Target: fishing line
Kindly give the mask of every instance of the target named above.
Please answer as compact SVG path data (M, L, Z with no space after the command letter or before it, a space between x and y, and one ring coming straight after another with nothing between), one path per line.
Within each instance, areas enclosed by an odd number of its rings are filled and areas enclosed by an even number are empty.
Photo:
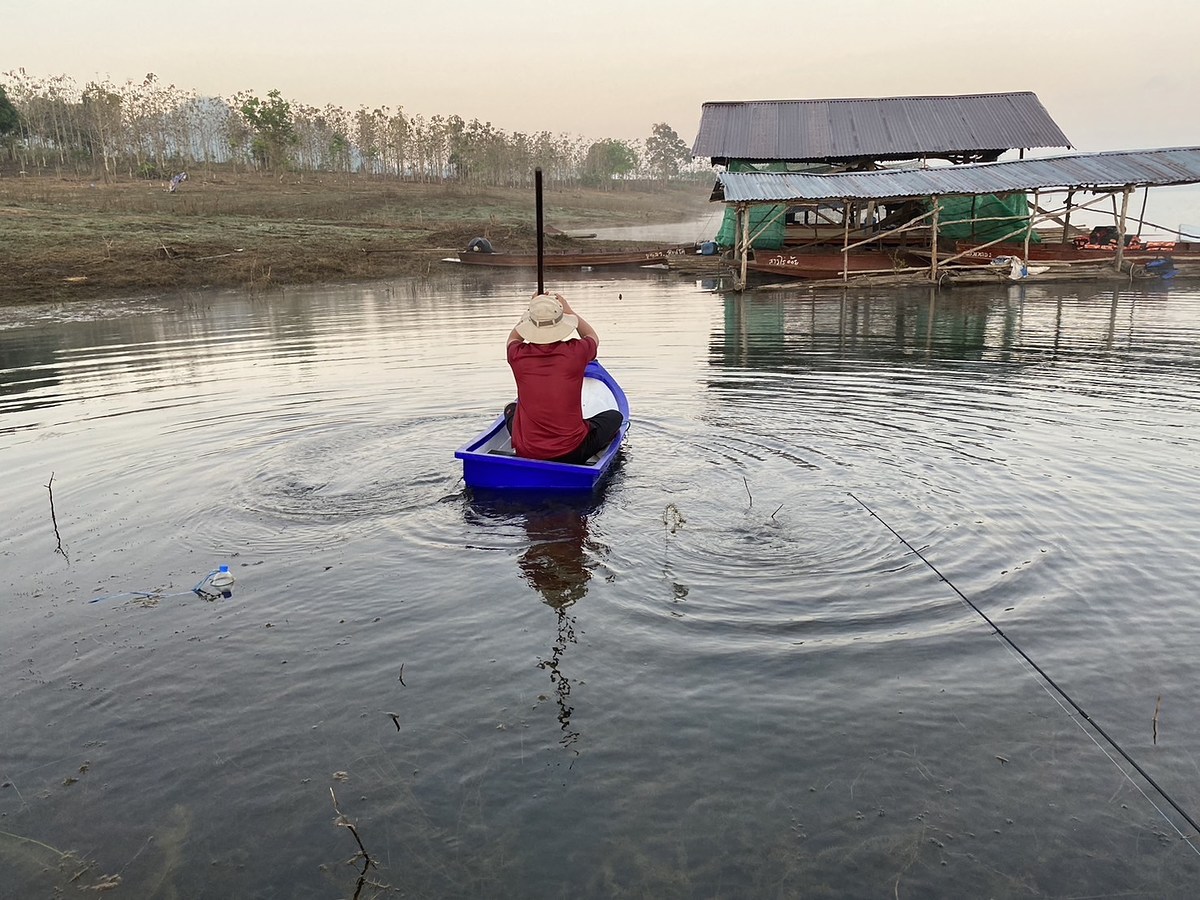
M1139 763L1135 760L1060 686L985 613L935 566L932 562L863 501L851 492L847 493L890 532L957 594L957 596L985 621L999 638L1040 676L1058 695L1050 694L1105 755L1188 845L1200 856L1200 850L1155 803L1092 735L1062 705L1063 699L1131 766L1136 770L1155 791L1200 835L1200 826L1155 780Z
M222 573L222 569L218 568L207 574L189 591L166 593L159 591L124 591L95 597L87 601L89 604L122 597L133 597L156 601L173 597L196 595L209 600L229 596L228 587L220 584L213 584L212 579Z

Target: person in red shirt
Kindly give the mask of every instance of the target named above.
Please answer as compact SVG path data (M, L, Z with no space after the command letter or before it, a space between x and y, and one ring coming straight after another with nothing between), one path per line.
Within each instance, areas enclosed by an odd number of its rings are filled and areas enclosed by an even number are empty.
M508 335L507 358L517 384L517 401L506 406L505 417L516 453L526 458L581 464L608 445L620 429L623 419L619 410L605 410L587 419L582 414L581 394L585 367L597 354L599 338L594 328L573 310L562 295L537 294L532 298L528 310Z

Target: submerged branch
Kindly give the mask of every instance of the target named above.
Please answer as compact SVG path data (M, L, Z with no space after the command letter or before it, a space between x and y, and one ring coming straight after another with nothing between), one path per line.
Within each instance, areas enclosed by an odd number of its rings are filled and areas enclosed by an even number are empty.
M363 874L371 867L378 865L370 857L353 822L344 815L338 806L336 796L331 786L330 791L332 801L337 817L335 824L339 827L346 827L353 836L359 848L359 852L354 859L361 857L364 861Z
M63 543L57 523L54 502L52 486L54 478L53 471L46 486L49 493L50 510L53 528L57 543L57 545L54 552L62 555L69 565L69 558L67 550Z

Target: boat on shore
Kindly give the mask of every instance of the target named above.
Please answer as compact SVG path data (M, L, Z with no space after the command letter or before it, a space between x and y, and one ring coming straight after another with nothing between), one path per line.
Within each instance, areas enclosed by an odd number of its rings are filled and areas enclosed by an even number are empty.
M582 465L524 458L516 455L503 416L499 416L474 439L456 450L455 457L462 460L464 480L469 488L488 490L510 490L536 492L585 491L595 490L613 465L629 427L629 408L625 393L612 375L598 361L591 361L585 370L582 392L583 414L586 418L608 409L618 409L624 419L618 433L606 448Z
M544 253L542 263L545 268L568 268L634 266L664 264L671 257L694 253L695 245L674 245L667 247L639 250L596 252L578 252ZM537 253L509 253L471 249L457 252L458 261L466 265L537 269L538 259Z

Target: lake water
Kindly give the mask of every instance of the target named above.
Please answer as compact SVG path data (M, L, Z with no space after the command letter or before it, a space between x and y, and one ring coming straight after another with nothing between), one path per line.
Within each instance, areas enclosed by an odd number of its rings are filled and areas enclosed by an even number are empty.
M502 344L533 286L527 279L450 269L429 279L265 294L223 293L0 310L0 458L4 489L0 555L0 896L43 897L108 886L116 897L1195 897L1200 867L1191 827L954 592L960 590L1091 716L1193 819L1200 813L1197 509L1200 502L1200 292L1181 285L1124 291L1086 286L724 295L661 271L553 281L602 334L601 358L630 396L633 425L613 479L595 500L531 502L469 496L453 455L513 394ZM221 563L237 576L230 598L203 599L191 589ZM356 833L374 864L361 880ZM947 584L882 524L923 553Z

